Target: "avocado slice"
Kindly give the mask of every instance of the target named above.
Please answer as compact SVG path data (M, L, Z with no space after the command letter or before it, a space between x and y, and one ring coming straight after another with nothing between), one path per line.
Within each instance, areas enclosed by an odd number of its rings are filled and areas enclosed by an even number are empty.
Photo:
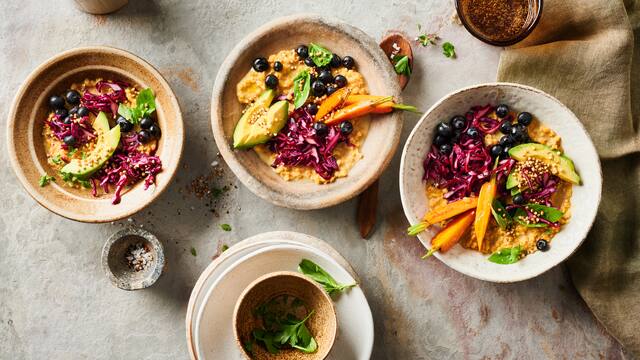
M233 137L233 147L237 149L247 149L259 144L265 143L279 132L283 128L286 123L288 116L289 103L285 100L279 101L268 107L275 94L272 90L267 90L246 110L236 126Z
M580 177L575 170L575 167L572 160L566 156L561 154L557 151L545 145L536 143L526 143L514 147L509 150L509 155L513 158L519 161L523 161L529 158L535 158L553 166L557 166L558 174L559 177L564 180L576 184L580 184L581 180Z
M506 189L511 189L519 186L519 182L514 171L511 171L507 178L506 185Z
M97 135L97 141L93 150L83 159L74 159L61 169L61 173L67 173L75 176L80 179L85 179L103 166L106 161L110 158L118 146L120 139L120 126L116 126L110 130L109 122L105 113L100 112L93 123L93 127Z

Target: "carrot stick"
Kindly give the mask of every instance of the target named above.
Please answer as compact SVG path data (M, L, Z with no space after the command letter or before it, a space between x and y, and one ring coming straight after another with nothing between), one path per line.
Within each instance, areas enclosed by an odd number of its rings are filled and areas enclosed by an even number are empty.
M315 120L319 121L332 111L335 109L342 107L346 100L350 95L351 89L344 87L339 89L334 93L328 97L321 103L315 116Z
M458 242L473 222L475 215L475 210L471 210L459 215L448 223L445 227L432 238L431 244L431 248L422 258L427 258L437 251L446 252Z
M350 120L372 113L375 107L380 104L391 100L393 99L392 95L387 97L384 97L377 100L367 100L356 103L342 108L337 111L328 119L324 122L328 125L332 125L346 120Z
M478 198L472 197L466 197L459 200L436 207L427 212L420 223L412 226L408 230L408 235L414 236L425 230L430 226L451 218L469 210L476 208L478 203Z

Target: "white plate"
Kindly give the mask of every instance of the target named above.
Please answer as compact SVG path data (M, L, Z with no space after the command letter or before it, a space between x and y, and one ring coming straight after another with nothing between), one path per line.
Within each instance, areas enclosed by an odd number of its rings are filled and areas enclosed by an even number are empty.
M565 106L556 99L540 90L523 85L507 83L490 83L465 88L449 94L432 106L424 115L413 129L406 143L402 154L400 170L400 190L402 203L405 214L411 224L416 224L428 210L427 200L422 179L424 172L423 161L431 145L435 127L438 122L458 114L464 114L471 106L478 105L506 103L514 110L531 112L543 123L560 135L565 153L572 158L583 182L582 186L574 186L571 201L571 219L554 238L547 252L536 252L511 265L500 265L488 261L487 256L475 251L467 250L458 245L444 254L437 252L435 256L452 268L462 273L479 279L496 282L513 282L532 278L548 270L566 259L580 246L594 221L600 200L602 181L601 169L598 156L589 136L577 117ZM430 242L435 233L435 228L418 235L425 247L430 248Z
M296 271L297 265L302 258L307 258L319 264L335 277L337 281L344 283L354 282L354 276L330 256L316 248L309 245L288 240L280 241L267 240L240 247L219 261L207 275L206 279L199 279L200 291L194 293L190 302L191 316L188 311L187 326L192 328L193 351L198 359L242 359L234 338L232 328L232 313L237 299L246 286L258 277L268 272L284 270ZM329 359L368 359L371 355L374 334L371 312L363 292L360 288L356 287L337 297L335 302L339 325L338 336Z

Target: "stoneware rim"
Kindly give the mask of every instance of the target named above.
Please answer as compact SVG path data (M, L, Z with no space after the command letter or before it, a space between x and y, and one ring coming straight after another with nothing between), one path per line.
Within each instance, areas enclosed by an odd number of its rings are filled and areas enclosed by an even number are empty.
M337 20L323 17L313 14L299 14L280 18L263 25L243 38L229 54L219 69L213 89L211 104L211 126L218 149L229 167L240 181L254 194L276 205L295 209L306 210L330 207L348 200L358 195L376 180L389 165L400 141L402 126L402 113L393 112L373 121L381 123L380 133L384 132L387 139L379 144L381 156L366 156L355 165L367 166L360 176L349 176L336 180L334 184L317 185L311 190L304 192L299 196L289 189L293 186L305 182L287 182L278 176L279 180L269 180L277 182L277 187L271 186L257 177L243 164L238 155L230 146L230 136L225 135L224 120L222 114L224 106L225 90L229 85L235 89L235 84L229 84L237 59L244 55L250 47L255 46L263 38L274 30L295 28L298 23L313 24L324 28L339 36L370 56L365 63L380 70L377 81L384 84L386 95L392 95L401 102L400 91L396 75L386 56L375 40L358 28ZM364 147L372 136L372 129L365 140ZM370 76L366 78L369 87L373 83ZM263 171L270 170L266 164L262 164Z
M432 114L441 111L454 99L465 94L471 94L475 91L493 92L503 97L506 91L519 91L537 98L538 103L544 103L546 107L554 107L563 114L559 115L573 134L583 141L579 144L573 144L566 141L567 133L562 133L545 118L540 120L562 136L564 151L573 159L583 180L583 185L574 187L571 202L572 219L555 237L550 250L546 253L537 252L512 265L499 265L488 262L479 266L475 260L471 261L469 253L481 254L474 251L467 250L457 245L444 255L439 252L434 254L439 260L455 270L469 276L482 280L501 283L523 281L537 276L558 265L574 253L584 241L594 221L601 198L602 184L602 170L597 152L584 126L572 111L554 97L541 90L529 86L513 83L497 82L470 86L454 91L437 101L421 118L410 133L403 149L400 166L399 181L401 199L405 215L411 224L417 223L423 214L419 214L416 208L425 209L426 195L416 199L416 195L419 190L409 188L410 184L417 185L415 176L423 177L422 164L415 159L418 155L422 160L426 154L426 149L416 149L425 143L424 139L431 140L433 130L424 128L436 124ZM419 234L418 238L426 248L430 249L430 241L435 232L432 230ZM588 197L587 203L578 209L576 201L583 201L575 194L581 190L581 196ZM534 256L550 256L549 260L537 258L535 264L531 261ZM560 246L554 246L560 238L567 242ZM578 219L582 222L580 227L574 229ZM455 109L460 113L468 109ZM581 152L576 152L575 147L580 147ZM427 125L427 119L435 123ZM536 109L527 109L535 114Z
M27 193L42 206L59 215L72 220L90 223L102 223L116 221L135 214L147 206L161 195L167 189L175 175L182 157L184 140L184 132L182 116L178 100L166 79L149 63L137 56L127 51L113 47L101 46L88 46L75 48L61 52L48 59L36 67L27 77L16 92L8 117L7 126L7 140L10 162L16 176ZM44 196L45 191L56 191L62 195L67 202L77 201L79 208L102 201L106 201L104 197L89 200L81 199L74 195L63 191L61 187L53 183L45 188L39 187L25 175L26 169L30 167L41 169L41 164L36 159L32 143L27 143L32 161L27 164L19 159L17 145L15 139L17 118L20 107L24 106L22 98L28 90L50 71L60 64L81 55L86 56L112 56L129 61L140 67L140 71L147 78L157 82L163 88L154 92L162 91L168 100L158 106L175 115L169 120L162 120L171 122L172 130L170 134L173 139L166 148L161 146L158 150L162 160L169 156L172 161L168 163L163 160L163 170L158 176L162 181L146 190L150 194L142 199L130 198L124 192L122 202L114 207L110 214L90 213L75 212L76 206L69 206L65 207L60 205L61 199L56 202ZM127 73L126 69L115 66L93 63L74 71L68 71L60 75L56 79L58 83L83 71L98 71ZM30 135L35 131L34 111L30 116L28 128ZM139 188L143 184L142 180L129 189L127 193ZM60 188L56 190L49 190L52 186ZM125 208L122 203L130 204Z

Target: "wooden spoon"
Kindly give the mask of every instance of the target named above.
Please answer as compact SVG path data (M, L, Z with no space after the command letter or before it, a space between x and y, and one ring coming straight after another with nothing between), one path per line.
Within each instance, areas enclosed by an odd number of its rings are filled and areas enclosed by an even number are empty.
M365 239L370 237L376 224L377 216L376 217L378 197L379 180L376 180L373 184L364 191L359 197L356 218L359 228L361 237ZM409 60L409 67L413 72L413 55L410 41L403 35L399 33L393 33L388 35L379 44L391 62L394 55L406 55ZM410 78L403 74L399 74L398 78L401 89L405 88Z

